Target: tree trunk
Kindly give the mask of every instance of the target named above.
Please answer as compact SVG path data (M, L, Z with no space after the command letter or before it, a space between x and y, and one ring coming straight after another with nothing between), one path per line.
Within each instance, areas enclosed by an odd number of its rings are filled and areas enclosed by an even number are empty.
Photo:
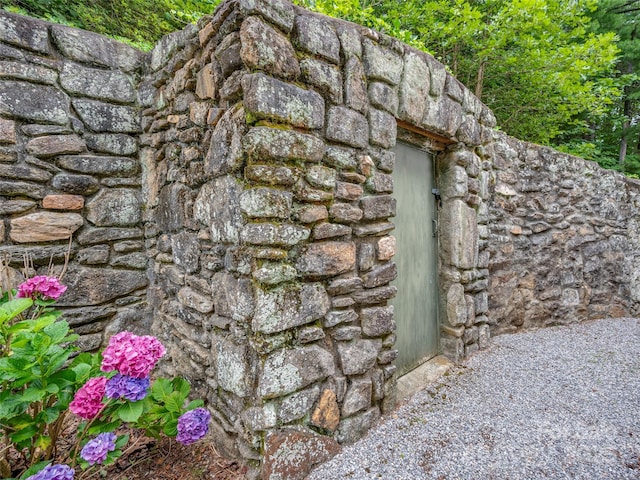
M479 99L481 99L482 95L484 79L486 64L487 62L483 60L480 65L476 78L475 91L475 96Z

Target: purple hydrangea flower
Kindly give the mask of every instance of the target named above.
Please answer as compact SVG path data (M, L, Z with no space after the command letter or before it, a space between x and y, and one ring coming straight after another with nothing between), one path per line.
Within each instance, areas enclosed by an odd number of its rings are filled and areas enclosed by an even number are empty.
M176 437L177 441L185 445L191 444L201 439L208 433L209 423L211 417L210 412L204 408L196 408L185 413L179 417L177 429L178 433Z
M80 454L81 458L88 462L90 465L99 464L105 461L106 458L109 451L115 450L116 435L110 432L108 433L101 433L95 438L89 441L82 449Z
M144 378L137 378L119 374L117 374L106 382L106 396L111 399L117 399L123 397L130 401L136 401L141 400L146 397L150 385L150 381L148 377Z
M37 473L28 477L26 480L73 480L75 472L72 468L66 465L62 464L56 465L47 465L44 469Z

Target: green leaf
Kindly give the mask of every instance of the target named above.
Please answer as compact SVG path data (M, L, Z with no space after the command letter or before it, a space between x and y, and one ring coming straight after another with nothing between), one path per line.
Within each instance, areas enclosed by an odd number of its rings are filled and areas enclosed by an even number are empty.
M172 380L172 384L174 388L174 390L178 391L181 395L183 399L186 399L191 389L189 382L185 379L181 377L177 377Z
M124 447L127 443L129 440L129 434L124 434L126 435L122 435L118 436L115 445L116 449L120 449Z
M38 428L36 424L31 424L9 435L11 442L17 445L22 448L37 434Z
M43 389L35 387L30 387L17 396L24 402L30 403L42 400L47 394L47 391Z
M201 399L197 399L190 402L189 403L186 408L187 411L192 410L196 408L203 407L204 405L204 401Z
M56 344L63 340L66 336L69 331L69 326L66 321L57 321L49 325L44 328L44 332L51 338L52 343Z
M151 396L157 401L161 402L165 400L173 391L171 381L165 378L157 378L154 382L151 388Z
M115 414L124 422L136 422L143 412L143 404L142 400L137 402L128 402L119 407Z
M184 399L179 392L174 392L166 398L164 403L166 407L169 412L179 413L182 409L182 405L184 404Z
M0 305L0 323L3 323L15 317L29 308L33 305L33 301L28 298L16 298L4 304Z
M166 422L166 423L163 428L163 433L168 436L173 437L177 436L178 430L177 431L178 420L176 419Z

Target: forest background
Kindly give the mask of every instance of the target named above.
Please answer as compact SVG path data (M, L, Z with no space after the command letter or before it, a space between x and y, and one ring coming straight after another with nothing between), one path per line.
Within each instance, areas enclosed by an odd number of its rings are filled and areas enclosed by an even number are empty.
M345 19L384 32L433 55L495 112L500 129L523 140L550 146L597 162L601 165L640 178L640 0L295 0L295 3L324 14ZM182 28L214 10L220 0L0 0L0 8L11 11L108 35L148 51L162 35Z

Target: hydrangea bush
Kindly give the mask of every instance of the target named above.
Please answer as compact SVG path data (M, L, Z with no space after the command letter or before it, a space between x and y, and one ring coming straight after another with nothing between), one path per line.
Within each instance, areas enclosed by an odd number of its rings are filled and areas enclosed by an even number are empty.
M153 336L138 336L130 332L121 332L113 336L101 354L83 353L71 358L77 349L72 343L79 337L71 333L68 323L60 318L61 312L54 310L51 305L67 290L55 277L36 276L22 283L16 291L4 292L0 299L0 431L6 443L21 455L24 468L17 472L19 480L63 480L80 479L92 469L109 465L122 455L129 436L121 433L124 426L143 429L150 436L167 435L188 446L206 436L211 416L201 400L187 401L191 385L182 378L150 380L150 374L160 359L166 352L164 346ZM57 441L70 412L81 419L75 445L69 452L57 451ZM7 467L7 461L0 452L0 467Z

